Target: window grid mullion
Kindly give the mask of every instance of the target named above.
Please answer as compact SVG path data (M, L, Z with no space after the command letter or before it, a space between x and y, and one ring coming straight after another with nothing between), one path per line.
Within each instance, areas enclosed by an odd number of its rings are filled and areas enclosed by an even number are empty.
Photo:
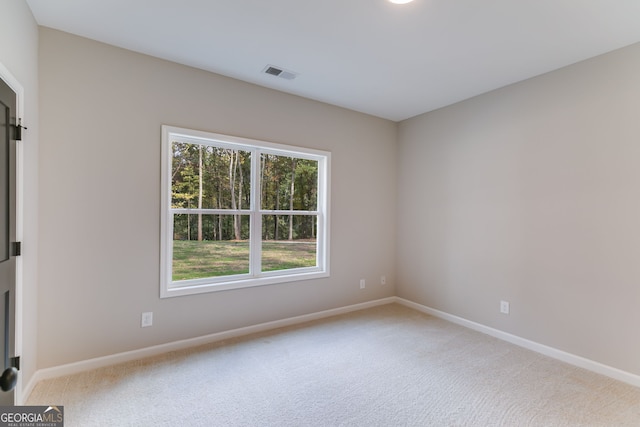
M261 258L262 246L261 242L262 232L262 216L258 213L261 206L260 176L261 158L260 150L252 149L251 176L251 210L250 243L250 274L256 277L260 275L262 271L261 262Z
M169 211L173 214L182 214L195 215L200 214L223 215L248 215L252 213L252 211L248 209L214 209L180 208L170 208Z
M317 216L321 213L318 211L311 211L291 210L260 210L259 213L263 215L313 215Z

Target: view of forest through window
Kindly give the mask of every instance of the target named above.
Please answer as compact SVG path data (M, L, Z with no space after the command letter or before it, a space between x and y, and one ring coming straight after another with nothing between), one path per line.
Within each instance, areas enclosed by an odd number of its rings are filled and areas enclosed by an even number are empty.
M251 273L252 266L264 272L316 266L318 219L318 161L302 158L273 154L266 150L250 149L245 150L213 145L174 141L171 145L172 155L171 180L171 207L173 230L173 242L172 281ZM260 253L259 262L252 261L252 250ZM251 226L260 226L261 233L252 233ZM257 246L252 240L261 240Z

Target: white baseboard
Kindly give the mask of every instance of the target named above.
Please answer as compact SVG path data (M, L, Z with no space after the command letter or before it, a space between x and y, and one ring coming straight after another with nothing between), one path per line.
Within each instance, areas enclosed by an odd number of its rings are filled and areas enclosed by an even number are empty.
M250 326L193 338L130 351L49 368L38 370L24 388L19 404L24 404L38 382L44 380L73 374L174 351L212 343L228 339L302 323L391 303L397 303L416 310L451 322L553 358L570 364L635 386L640 388L640 376L538 343L447 313L395 296L367 302Z
M579 356L522 338L487 326L416 303L399 297L393 297L397 303L416 310L486 334L502 340L564 362L635 386L640 388L640 376Z
M60 377L130 361L158 355L169 352L208 344L228 339L293 325L360 310L396 302L395 297L386 298L318 312L250 326L193 338L115 354L39 370L33 376L23 391L19 404L23 404L27 400L37 383L43 380Z

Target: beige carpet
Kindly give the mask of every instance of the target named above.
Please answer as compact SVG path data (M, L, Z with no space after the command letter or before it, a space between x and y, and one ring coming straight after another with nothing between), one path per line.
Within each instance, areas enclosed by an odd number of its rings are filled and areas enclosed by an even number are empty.
M27 405L65 405L66 426L469 426L640 426L640 389L554 360L493 338L398 305L393 304L247 337L43 382L36 386Z

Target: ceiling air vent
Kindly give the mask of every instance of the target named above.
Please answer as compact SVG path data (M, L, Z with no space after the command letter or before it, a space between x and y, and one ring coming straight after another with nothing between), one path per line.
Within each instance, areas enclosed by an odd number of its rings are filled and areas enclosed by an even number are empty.
M298 74L294 72L285 70L281 68L271 65L267 65L263 71L265 73L270 75L288 80L292 80L296 78Z

